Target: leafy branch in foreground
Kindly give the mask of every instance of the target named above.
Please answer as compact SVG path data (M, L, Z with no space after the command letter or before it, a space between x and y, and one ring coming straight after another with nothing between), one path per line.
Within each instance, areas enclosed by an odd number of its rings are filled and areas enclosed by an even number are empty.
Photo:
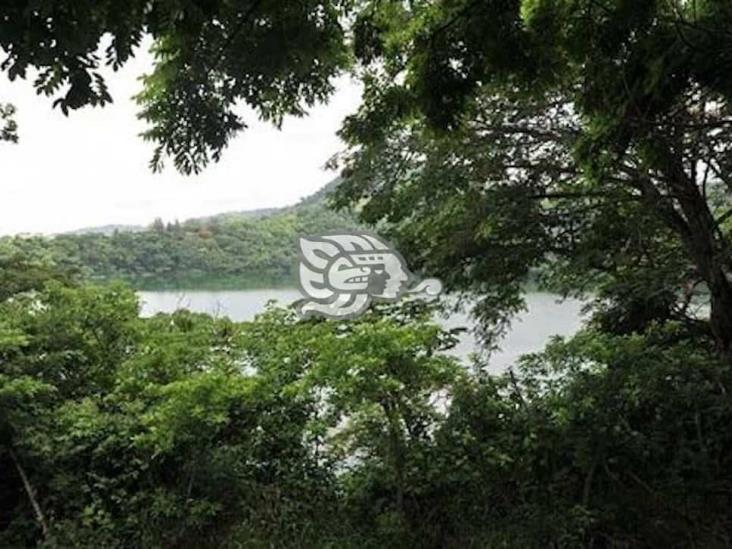
M244 103L260 117L279 125L285 115L301 116L307 107L325 100L333 90L331 79L345 66L347 59L339 3L315 0L284 2L254 0L200 3L136 0L122 3L66 1L58 2L4 2L0 22L0 47L6 55L0 66L10 79L27 78L30 71L38 71L33 83L38 93L54 98L52 103L65 114L85 106L104 106L112 101L102 70L106 66L118 71L134 56L145 34L153 36L155 68L143 78L144 90L136 97L141 107L140 117L150 124L142 136L156 145L151 168L161 170L164 157L171 157L176 168L186 174L199 171L212 160L218 160L229 139L246 125L232 109Z
M187 543L202 547L277 545L283 547L591 546L614 542L640 546L671 544L685 539L691 547L729 545L730 439L732 371L709 351L679 337L684 327L671 323L631 335L613 335L591 328L569 341L555 340L546 351L523 359L514 376L486 376L468 369L443 353L455 340L430 320L431 310L420 303L381 307L350 323L297 319L292 309L270 308L252 322L238 323L186 311L141 320L134 292L122 286L75 286L48 279L42 285L19 291L0 304L0 544L10 546L168 547Z
M17 124L14 119L16 111L15 107L11 104L0 104L0 141L7 141L17 143L18 141L17 128Z

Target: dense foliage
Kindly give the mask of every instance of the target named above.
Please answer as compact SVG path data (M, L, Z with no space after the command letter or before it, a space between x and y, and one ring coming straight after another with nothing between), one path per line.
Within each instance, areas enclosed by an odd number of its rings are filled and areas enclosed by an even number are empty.
M482 297L477 312L484 319L488 334L499 330L521 304L521 280L531 268L544 268L547 279L571 292L591 288L598 292L597 306L608 330L621 334L644 329L654 322L681 321L690 332L712 334L718 351L732 359L732 188L729 177L732 137L729 24L732 19L729 2L636 1L576 1L379 3L373 11L365 11L357 27L362 79L366 87L363 105L345 124L342 133L352 147L337 160L347 180L340 188L339 205L358 205L367 221L389 220L396 241L431 272L441 275L454 288L477 292ZM708 306L708 314L699 315L694 305Z
M333 201L392 236L411 263L475 298L488 345L522 305L522 283L532 270L567 293L593 292L592 315L583 330L570 340L557 340L500 377L487 375L482 363L460 364L441 352L454 342L418 304L381 308L351 322L299 321L290 310L270 309L252 322L239 324L182 311L140 320L135 295L123 285L87 286L74 282L73 270L104 278L128 275L173 278L182 274L285 277L292 262L292 232L313 232L341 220L316 205L255 221L234 219L156 227L144 233L4 240L0 263L0 544L97 547L664 547L727 547L732 545L732 183L732 38L728 0L507 0L144 2L0 2L0 46L8 56L0 68L14 77L39 69L35 85L65 111L111 100L97 68L105 61L118 68L131 56L145 31L153 36L156 65L138 98L155 147L154 169L169 155L182 172L196 171L219 157L231 136L245 126L233 108L242 101L275 123L330 94L332 77L348 65L363 84L363 104L341 129L349 149L332 160L345 178ZM3 140L16 138L12 108L2 107Z
M298 236L358 227L353 217L328 211L318 198L260 217L232 214L178 223L164 223L158 220L148 229L140 231L116 231L108 235L92 232L81 234L63 234L52 237L9 237L0 240L0 258L27 257L97 281L104 280L124 279L138 287L237 287L285 285L292 286L296 282L297 249L295 243Z
M251 322L239 324L185 311L140 320L135 295L123 286L81 286L49 277L3 301L0 310L0 544L93 547L260 547L265 546L442 547L662 545L725 546L731 542L728 497L732 484L732 400L732 370L688 340L679 339L680 327L668 325L642 335L614 336L590 329L568 342L556 341L542 354L525 358L517 373L495 378L467 368L442 353L455 339L433 324L423 305L382 308L352 322L299 321L289 309L270 309Z

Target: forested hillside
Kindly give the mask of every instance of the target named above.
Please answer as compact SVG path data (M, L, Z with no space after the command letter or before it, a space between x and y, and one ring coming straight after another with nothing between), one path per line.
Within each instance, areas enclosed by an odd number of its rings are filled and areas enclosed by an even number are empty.
M300 234L311 234L343 228L357 227L357 223L347 214L333 212L325 207L325 193L333 186L328 184L324 189L294 206L275 210L229 213L212 217L166 224L158 220L145 231L116 231L106 234L90 230L82 234L64 234L51 237L13 237L0 240L0 257L21 256L60 267L92 280L124 279L138 287L164 287L189 285L213 287L292 284L296 257L295 238Z

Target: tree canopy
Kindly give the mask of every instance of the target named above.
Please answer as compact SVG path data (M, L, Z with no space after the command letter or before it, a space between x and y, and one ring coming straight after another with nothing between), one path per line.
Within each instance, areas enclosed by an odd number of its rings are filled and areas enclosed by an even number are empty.
M732 329L731 36L732 9L728 0L554 0L274 1L0 2L0 44L7 57L0 67L12 77L28 77L64 111L111 101L99 66L122 67L147 32L153 37L156 64L139 97L157 170L168 155L182 172L193 172L218 159L229 138L245 127L236 110L242 101L273 123L329 96L334 75L348 69L363 82L363 103L341 128L348 148L332 160L344 177L330 201L394 238L411 264L443 279L447 288L472 297L489 346L522 306L522 284L532 272L547 286L590 297L592 316L575 337L552 340L544 351L523 357L502 375L488 375L482 356L463 363L448 354L457 334L434 323L432 306L410 301L376 307L355 321L298 320L292 308L270 307L249 323L183 311L140 319L138 298L125 284L91 285L75 277L73 266L84 265L92 274L202 272L281 273L293 250L284 246L292 231L354 221L313 203L254 222L233 218L168 226L158 221L145 233L4 240L0 245L0 546L156 547L727 547L732 545ZM16 139L12 108L1 107L2 140Z
M366 89L360 113L348 119L341 133L352 144L348 152L335 160L346 176L337 205L359 205L367 221L389 220L395 232L424 263L459 287L485 295L479 311L491 325L501 327L505 315L520 306L520 281L532 266L543 266L548 279L566 283L567 290L598 289L598 320L620 333L641 330L652 322L681 319L695 336L706 330L721 353L729 355L732 348L732 251L730 244L732 189L728 175L730 164L730 6L727 2L589 1L447 2L407 5L388 3L362 14L356 35ZM700 295L710 306L710 324L700 323L689 307Z
M252 0L232 2L86 1L18 2L9 0L0 3L0 48L6 53L0 67L11 79L32 77L36 91L50 97L64 113L86 106L103 106L112 101L101 70L105 65L119 70L136 52L145 33L154 38L155 69L144 78L144 88L138 97L142 117L150 125L143 137L156 145L151 167L161 169L164 158L171 157L177 169L185 173L197 172L211 160L217 160L230 137L247 125L233 109L238 102L245 102L262 118L279 124L285 115L302 115L305 108L325 99L333 89L331 79L345 65L344 32L339 20L339 3L306 0L291 2Z

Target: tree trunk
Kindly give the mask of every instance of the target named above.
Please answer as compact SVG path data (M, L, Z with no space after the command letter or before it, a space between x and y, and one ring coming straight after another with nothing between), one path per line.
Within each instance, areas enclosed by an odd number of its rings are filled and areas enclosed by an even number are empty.
M726 358L732 360L732 287L724 272L720 269L716 269L712 272L711 276L714 281L710 284L711 300L711 311L710 315L711 327L720 350Z
M49 530L46 520L39 503L36 498L35 490L33 488L24 470L12 448L8 447L8 451L11 458L21 479L26 493L29 499L35 514L36 519L40 526L43 534L44 539L47 539Z
M683 215L683 219L677 212L675 219L671 219L675 212L669 212L667 203L663 217L680 236L691 258L710 292L710 326L719 351L725 358L732 359L732 283L725 272L731 265L729 245L720 232L710 209L696 182L687 174L679 157L667 150L668 155L662 171L666 177L668 186ZM656 202L659 207L663 207L661 203Z
M394 472L396 484L396 506L399 513L403 515L404 510L405 454L405 444L400 422L394 407L387 401L381 404L387 417L388 424L389 442L392 465Z

